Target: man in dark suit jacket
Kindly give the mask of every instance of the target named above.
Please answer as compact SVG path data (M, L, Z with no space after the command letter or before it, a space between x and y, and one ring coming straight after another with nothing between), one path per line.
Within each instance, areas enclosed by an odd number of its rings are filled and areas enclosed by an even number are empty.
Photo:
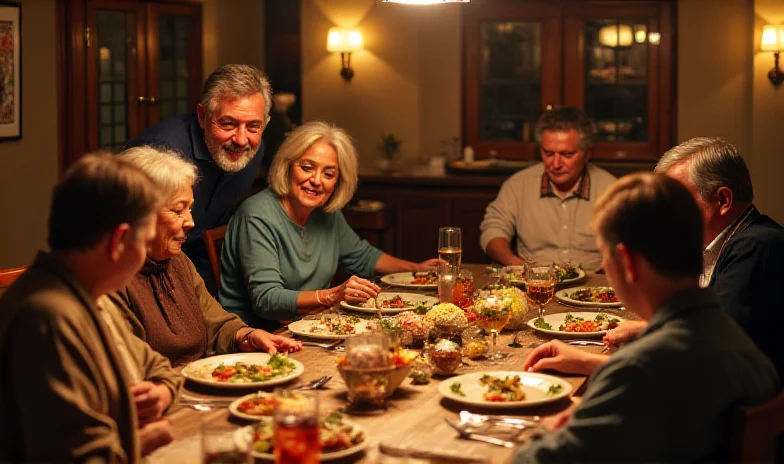
M767 216L759 212L753 204L753 188L748 168L734 146L720 138L695 138L681 144L665 153L655 169L683 182L695 197L702 212L705 225L704 246L704 270L700 285L712 287L719 297L723 309L734 318L764 353L770 357L780 374L784 373L784 345L778 340L784 317L779 288L784 281L784 228Z
M216 280L212 273L202 241L204 231L226 224L238 203L247 196L263 158L262 133L268 121L271 104L271 87L263 73L254 67L246 65L225 65L213 72L205 83L196 112L167 119L151 127L127 144L126 148L147 145L173 150L198 167L200 176L194 192L195 200L192 212L195 227L188 232L183 250L194 263L211 294L217 295Z

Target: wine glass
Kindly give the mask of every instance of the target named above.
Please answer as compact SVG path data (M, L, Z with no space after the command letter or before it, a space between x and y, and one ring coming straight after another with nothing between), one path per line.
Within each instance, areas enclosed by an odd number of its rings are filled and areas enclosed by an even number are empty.
M499 361L506 358L507 354L500 352L497 348L497 337L499 332L506 326L510 319L511 315L511 301L504 299L499 295L491 291L485 291L479 293L474 303L474 310L477 315L476 325L491 333L492 341L492 351L488 358L492 361Z
M553 265L539 264L533 263L526 266L526 292L527 298L530 304L537 307L539 318L542 318L544 314L544 307L550 302L554 295L556 279L555 269Z
M439 229L438 253L440 261L445 261L451 266L453 266L459 269L461 264L462 252L462 246L461 229L456 227L443 227Z

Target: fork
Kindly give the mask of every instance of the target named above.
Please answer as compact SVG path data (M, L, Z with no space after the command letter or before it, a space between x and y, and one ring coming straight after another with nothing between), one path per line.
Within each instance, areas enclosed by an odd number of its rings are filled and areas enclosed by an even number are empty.
M489 436L472 433L444 418L444 419L447 424L458 432L461 438L474 440L508 448L516 446L514 442L504 440Z
M311 346L323 348L329 350L337 349L339 345L344 341L342 340L338 340L328 343L322 343L310 341L302 341L303 346Z

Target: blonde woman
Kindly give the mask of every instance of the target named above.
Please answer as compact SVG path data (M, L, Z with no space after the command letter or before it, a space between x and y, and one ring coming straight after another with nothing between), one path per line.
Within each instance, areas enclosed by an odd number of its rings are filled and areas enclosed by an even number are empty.
M219 300L226 310L238 314L249 326L270 327L275 320L296 319L304 311L331 306L342 300L358 302L377 295L379 287L364 278L375 274L433 269L437 266L437 259L416 263L395 258L361 240L349 226L340 211L351 199L357 187L358 163L356 151L349 136L343 130L318 121L304 124L292 132L281 146L270 168L269 188L246 200L229 222L222 254ZM337 287L327 288L338 268L355 275Z

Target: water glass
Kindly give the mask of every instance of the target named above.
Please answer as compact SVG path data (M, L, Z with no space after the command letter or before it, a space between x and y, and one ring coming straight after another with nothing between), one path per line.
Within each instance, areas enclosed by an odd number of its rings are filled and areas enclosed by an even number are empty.
M438 267L438 279L437 281L439 301L445 303L453 303L453 290L460 273L459 267L452 265L445 261L440 261Z
M289 392L284 390L275 392L276 407L273 421L274 433L274 455L276 464L316 464L320 461L321 445L319 438L319 402L317 397L305 394Z
M526 282L527 298L530 304L538 308L538 312L540 319L544 314L544 307L550 302L554 295L556 279L555 269L552 264L539 264L533 263L527 265L526 272Z

